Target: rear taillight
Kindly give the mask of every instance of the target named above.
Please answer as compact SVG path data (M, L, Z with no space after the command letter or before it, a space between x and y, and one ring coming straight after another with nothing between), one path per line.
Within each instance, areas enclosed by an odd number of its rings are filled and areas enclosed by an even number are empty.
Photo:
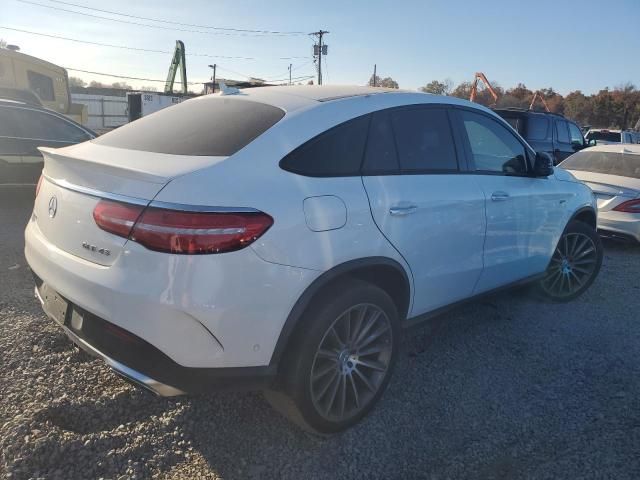
M98 227L106 231L122 237L128 238L136 221L144 209L144 206L123 203L107 200L100 200L94 209L93 214L94 219Z
M40 190L43 179L43 178L42 174L41 174L37 183L35 193L35 195L36 199L38 195Z
M241 249L249 245L266 232L273 223L273 219L267 214L260 212L235 212L231 213L179 211L152 207L148 208L105 200L101 200L94 210L94 219L101 229L132 240L154 251L182 254L205 254L229 252Z
M272 217L260 212L252 213L226 213L190 212L162 209L151 207L145 210L131 233L131 239L152 250L164 252L187 254L201 254L229 252L241 249L249 245L264 233L273 223Z
M630 200L622 203L613 208L612 210L620 212L633 213L640 213L640 199L636 199L634 200Z

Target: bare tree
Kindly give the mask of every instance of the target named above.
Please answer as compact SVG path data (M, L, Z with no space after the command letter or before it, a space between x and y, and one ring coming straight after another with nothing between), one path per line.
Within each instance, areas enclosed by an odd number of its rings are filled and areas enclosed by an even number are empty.
M85 81L78 77L69 77L69 86L73 88L74 87L84 87L88 84Z
M390 77L382 78L376 75L375 78L375 83L374 81L374 77L372 74L367 85L371 86L384 87L389 88L393 88L398 89L399 87L398 83Z
M158 91L157 87L153 86L141 86L140 89L142 91L152 92L156 92Z

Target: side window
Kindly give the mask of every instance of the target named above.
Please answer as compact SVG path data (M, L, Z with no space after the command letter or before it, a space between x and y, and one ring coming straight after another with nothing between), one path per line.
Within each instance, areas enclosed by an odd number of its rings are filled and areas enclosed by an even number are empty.
M394 137L388 112L383 111L374 113L372 117L369 132L363 167L363 175L374 175L388 173L395 173L399 171L399 167Z
M570 139L567 128L567 122L559 120L561 121L555 121L555 125L557 138L558 142L563 143L570 143Z
M528 117L527 126L527 140L544 140L551 136L548 134L549 127L549 119L542 115L533 115L533 114Z
M54 101L55 99L53 80L51 77L44 75L31 71L27 71L28 80L30 89L38 94L41 99L45 101Z
M580 130L575 124L568 122L567 123L569 127L570 139L570 140L572 144L584 145L584 139Z
M17 110L13 108L6 108L0 107L0 137L21 137L19 121L16 117L15 113Z
M397 146L399 163L402 171L457 171L458 167L454 143L446 110L437 108L411 108L392 111L390 115Z
M360 175L360 167L364 151L370 116L365 115L339 125L321 134L299 147L281 160L280 166L285 170L302 175L317 177L331 177Z
M67 143L76 143L89 140L90 136L83 130L63 119L53 115L33 110L21 109L15 109L14 115L18 123L22 126L19 137L41 140L46 140Z
M461 113L476 171L495 172L507 174L523 174L527 172L525 148L510 131L502 125L484 115L464 110Z

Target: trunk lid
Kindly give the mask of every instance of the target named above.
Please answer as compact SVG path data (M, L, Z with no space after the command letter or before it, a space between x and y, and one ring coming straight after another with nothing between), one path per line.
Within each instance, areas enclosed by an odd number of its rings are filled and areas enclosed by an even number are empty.
M571 170L571 173L577 178L584 182L594 193L596 197L598 209L601 211L607 211L628 200L636 198L640 195L640 180L628 177L575 170Z
M205 167L221 160L225 157L194 157L153 153L97 145L87 142L78 145L61 149L41 148L45 162L43 173L44 177L34 207L35 220L40 230L50 243L64 251L88 261L106 266L112 265L120 255L127 240L100 229L93 220L93 210L102 197L146 206L171 179Z

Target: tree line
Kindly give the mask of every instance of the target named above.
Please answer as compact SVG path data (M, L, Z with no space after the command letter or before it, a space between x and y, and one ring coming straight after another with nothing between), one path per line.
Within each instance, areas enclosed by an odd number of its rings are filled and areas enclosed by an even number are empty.
M594 128L633 129L640 130L640 92L633 83L626 83L611 89L607 87L594 94L586 95L579 90L573 91L564 96L557 92L551 87L538 90L544 97L551 112L562 114L584 126L588 125ZM492 83L492 87L498 95L497 105L489 92L484 86L478 89L476 102L487 106L528 108L536 92L527 88L525 84L520 83L513 87L506 89L496 83ZM441 81L435 79L419 89L423 92L469 99L472 86L472 82L463 82L454 87L453 83L449 78ZM377 78L375 83L379 86L398 88L398 83L388 76L383 79ZM532 109L540 111L544 110L542 103L537 101ZM373 75L369 81L369 85L373 85Z

